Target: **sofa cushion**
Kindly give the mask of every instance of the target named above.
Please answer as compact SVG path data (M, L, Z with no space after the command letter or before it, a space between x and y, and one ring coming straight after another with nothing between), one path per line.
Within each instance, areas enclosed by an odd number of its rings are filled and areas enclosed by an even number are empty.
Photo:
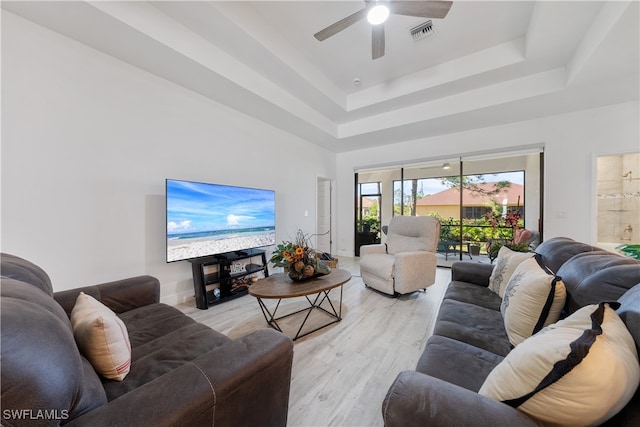
M488 376L479 393L510 405L544 422L565 425L594 425L602 423L618 412L630 401L640 382L640 368L635 344L628 330L613 309L606 303L584 307L565 319L544 329L517 346Z
M53 290L50 278L43 269L29 261L14 255L3 253L0 256L2 262L0 265L0 276L13 279L25 283L27 283L40 289L52 297Z
M596 304L602 301L615 301L634 285L640 282L640 261L627 257L614 254L604 251L594 251L576 255L569 260L558 270L557 274L562 277L568 294L565 306L566 312L571 313L584 305Z
M502 361L503 357L477 347L455 340L434 334L427 342L425 349L416 366L416 371L432 376L475 392L479 390L485 379L495 367Z
M535 251L541 258L541 263L551 270L552 272L557 273L561 266L567 261L574 256L581 253L594 251L599 249L585 243L579 242L567 237L554 237L543 242L537 247Z
M466 282L475 284L481 287L488 287L489 283L489 278L493 270L494 266L491 264L463 261L454 261L451 266L451 280L454 281Z
M640 281L619 299L620 306L616 311L633 337L635 342L638 354L640 357ZM607 425L615 426L624 425L631 425L636 426L640 425L640 387L639 387L631 402L619 413L607 422Z
M484 287L472 283L457 281L451 281L446 289L443 299L450 299L476 305L494 310L499 311L501 306L502 300L497 294Z
M80 353L76 345L69 320L64 311L47 293L32 284L2 277L0 288L2 295L0 299L1 306L2 344L1 349L2 409L7 410L57 411L58 416L64 414L71 419L104 405L107 401L99 377ZM64 422L63 418L56 422ZM25 392L27 390L39 392ZM52 424L57 420L51 420Z
M117 314L120 314L139 307L150 304L158 303L160 299L160 284L158 279L152 276L146 275L131 277L105 283L60 291L54 293L54 298L63 308L69 316L75 304L78 294L82 292L95 298L108 307Z
M517 345L546 326L557 321L560 317L566 298L566 291L561 279L540 266L537 257L522 262L516 269L505 290L501 307L505 328L511 344Z
M132 346L132 362L130 372L122 382L106 380L102 383L109 401L137 388L202 355L231 341L228 337L186 316L176 308L160 303L144 306L118 315L125 324L128 330Z
M119 314L120 319L125 323L134 355L142 345L153 341L169 333L180 329L186 326L197 323L196 321L185 315L177 309L162 303L156 303L147 305Z
M628 329L635 341L638 353L640 356L640 281L636 285L626 292L623 296L619 298L620 307L616 311L617 313L626 325Z
M160 337L141 346L133 349L133 358L130 372L122 382L105 380L103 384L107 397L110 401L143 385L177 368L194 360L200 356L224 345L233 340L201 323L193 323Z
M33 286L32 284L4 277L1 277L2 285L1 290L3 298L13 298L22 301L26 304L28 303L35 304L43 310L47 311L61 321L69 331L72 331L71 324L68 317L57 302L45 291L41 290L38 286Z
M530 252L520 252L514 251L505 246L502 246L498 253L494 268L489 279L489 284L488 288L498 295L502 298L508 282L518 266L524 261L534 256L534 253Z
M96 371L106 378L122 381L129 372L131 361L131 347L126 326L110 309L92 297L82 292L78 295L74 308L71 313L71 320L74 336L80 350L88 359Z
M501 312L473 304L449 299L444 299L441 305L434 329L434 334L457 340L502 356L508 354L512 347L506 333Z

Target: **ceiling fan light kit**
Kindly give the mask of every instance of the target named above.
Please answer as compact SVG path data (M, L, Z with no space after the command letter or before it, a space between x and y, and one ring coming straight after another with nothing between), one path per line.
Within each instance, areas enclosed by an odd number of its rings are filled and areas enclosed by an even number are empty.
M395 14L418 17L442 19L447 15L452 5L453 1L410 1L396 0L392 1L382 0L365 0L365 8L358 11L328 26L314 35L317 40L323 41L330 37L347 28L366 17L372 25L372 59L380 58L385 52L385 46L384 23L390 14ZM434 33L431 21L427 22L418 26L415 35L411 29L411 34L414 40L423 38Z
M386 21L390 14L388 2L384 1L377 1L369 10L367 14L367 19L370 24L374 25L378 25L383 23Z

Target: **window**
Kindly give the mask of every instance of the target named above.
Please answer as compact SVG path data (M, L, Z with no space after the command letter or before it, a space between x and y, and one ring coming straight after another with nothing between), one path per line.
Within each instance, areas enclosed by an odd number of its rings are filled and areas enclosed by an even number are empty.
M378 183L363 183L359 184L360 206L360 212L359 219L374 218L379 220L380 204L380 199L382 195L381 183L377 182Z
M519 226L538 232L542 238L542 221L543 203L542 190L543 152L536 148L516 153L478 155L466 158L448 158L378 169L364 169L355 173L355 222L354 232L357 244L358 233L362 233L363 218L376 218L376 226L388 225L394 215L434 216L442 223L440 242L451 242L438 255L438 265L449 266L453 260L470 258L488 262L486 249L491 241L499 238L510 239L513 229L502 224L507 213L516 213L520 215ZM499 221L495 229L487 219L486 215L492 213ZM481 255L476 259L478 246ZM356 243L356 255L360 251Z
M463 219L480 219L490 212L492 208L484 206L463 206Z

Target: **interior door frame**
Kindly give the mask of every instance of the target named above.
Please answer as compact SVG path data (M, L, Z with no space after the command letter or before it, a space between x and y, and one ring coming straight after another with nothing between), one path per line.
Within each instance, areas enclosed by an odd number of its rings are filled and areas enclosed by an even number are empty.
M316 248L322 250L318 242L318 238L327 234L328 234L328 252L333 255L333 241L334 219L333 211L334 207L334 191L333 193L334 180L327 178L318 176L316 186L316 239ZM320 224L320 220L325 214L325 207L328 207L328 219L329 230L320 228L324 227L324 223ZM328 194L320 187L328 184Z

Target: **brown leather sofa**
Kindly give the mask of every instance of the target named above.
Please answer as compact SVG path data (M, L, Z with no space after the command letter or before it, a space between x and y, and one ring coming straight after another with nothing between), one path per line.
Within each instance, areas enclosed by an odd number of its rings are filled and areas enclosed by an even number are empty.
M173 307L159 303L160 289L158 280L147 275L104 284L54 293L48 275L33 263L12 255L1 254L1 330L2 426L32 425L127 426L286 426L293 352L292 340L273 329L263 329L233 340L192 319ZM113 310L127 327L132 350L132 363L129 373L123 381L108 380L99 376L76 346L69 317L80 290L92 296Z
M385 427L400 426L405 427L431 425L442 426L537 426L542 424L508 405L477 393L490 373L513 348L509 342L500 310L501 298L487 288L493 265L462 261L452 265L452 280L446 291L437 316L433 334L429 339L414 371L401 372L389 389L382 407ZM565 316L587 305L618 300L621 304L617 311L633 337L640 354L640 262L601 250L590 245L561 237L547 240L535 249L544 264L561 277L566 287L567 298L564 310ZM637 390L630 402L615 416L605 423L610 426L640 426L640 390Z

